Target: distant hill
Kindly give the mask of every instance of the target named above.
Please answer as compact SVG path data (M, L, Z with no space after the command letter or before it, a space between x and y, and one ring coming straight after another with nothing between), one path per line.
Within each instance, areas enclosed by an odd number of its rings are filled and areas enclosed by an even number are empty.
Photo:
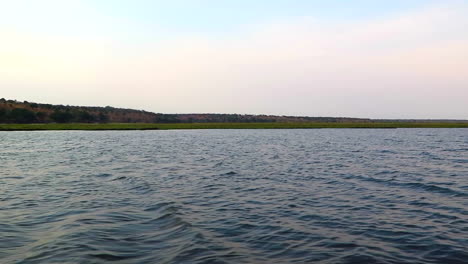
M104 107L71 106L67 105L55 105L13 100L7 100L2 98L0 101L0 123L199 123L248 122L348 122L366 122L370 121L369 119L349 118L317 117L304 117L284 116L262 115L218 114L166 114L154 113L141 110L118 108L108 106Z
M0 101L0 123L230 123L297 122L337 122L341 123L364 122L405 122L406 120L374 120L362 118L328 117L286 116L262 115L219 114L168 114L154 113L141 110L118 108L108 106L104 107L95 107L43 104L24 101L8 100L2 98ZM430 122L468 122L465 120L407 120L413 122L415 121Z
M26 101L22 102L14 100L6 100L2 98L0 101L0 123L69 123L73 122L80 123L105 123L109 122L132 123L150 123L158 121L163 121L164 117L154 113L138 110L109 107L94 107L72 106L46 104L34 103Z

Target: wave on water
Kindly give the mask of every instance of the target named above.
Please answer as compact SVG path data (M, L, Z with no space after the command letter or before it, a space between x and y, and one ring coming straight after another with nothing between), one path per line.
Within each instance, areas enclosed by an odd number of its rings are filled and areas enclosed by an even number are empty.
M3 148L0 159L0 262L7 264L57 263L334 263L430 263L453 264L468 263L468 201L468 168L467 163L468 135L465 129L437 129L359 130L204 130L192 131L42 132L38 138L34 132L0 133Z

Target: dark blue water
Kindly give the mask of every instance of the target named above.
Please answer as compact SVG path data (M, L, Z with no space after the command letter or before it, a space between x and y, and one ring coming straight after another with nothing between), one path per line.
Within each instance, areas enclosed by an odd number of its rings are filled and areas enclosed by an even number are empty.
M321 130L224 130L101 132L0 132L0 263L272 263L468 263L468 129L408 129L380 130L325 129Z

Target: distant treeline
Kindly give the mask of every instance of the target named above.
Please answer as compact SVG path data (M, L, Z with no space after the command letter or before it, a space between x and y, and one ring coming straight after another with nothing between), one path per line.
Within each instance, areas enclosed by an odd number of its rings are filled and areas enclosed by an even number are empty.
M0 123L20 123L24 124L29 123L259 123L282 122L369 122L369 119L347 118L317 117L297 117L289 116L257 115L223 114L163 114L131 109L116 108L108 106L104 107L92 107L61 105L43 104L24 101L8 100L2 98L0 101Z
M351 118L333 117L322 117L288 116L262 115L251 115L229 114L178 114L174 116L183 123L260 123L283 122L370 122L370 119Z
M72 106L32 103L27 101L21 102L14 100L6 100L2 98L0 101L0 123L105 123L109 122L132 123L152 123L159 120L162 121L167 118L157 114L144 111L109 107L90 107Z
M92 107L61 105L43 104L24 101L8 100L0 98L0 123L22 124L39 123L273 123L278 122L283 123L306 122L333 123L366 123L381 122L385 123L392 122L427 122L431 123L436 122L442 123L447 122L468 122L465 120L397 120L393 119L383 120L356 118L332 117L284 116L266 115L217 114L168 114L154 113L141 110L118 108L108 106L104 107Z

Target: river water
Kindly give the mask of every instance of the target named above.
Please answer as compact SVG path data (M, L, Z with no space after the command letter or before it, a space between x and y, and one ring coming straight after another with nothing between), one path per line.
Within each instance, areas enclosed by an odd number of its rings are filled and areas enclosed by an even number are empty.
M298 129L294 130L216 130L122 131L0 132L0 263L292 263L468 263L468 129Z

